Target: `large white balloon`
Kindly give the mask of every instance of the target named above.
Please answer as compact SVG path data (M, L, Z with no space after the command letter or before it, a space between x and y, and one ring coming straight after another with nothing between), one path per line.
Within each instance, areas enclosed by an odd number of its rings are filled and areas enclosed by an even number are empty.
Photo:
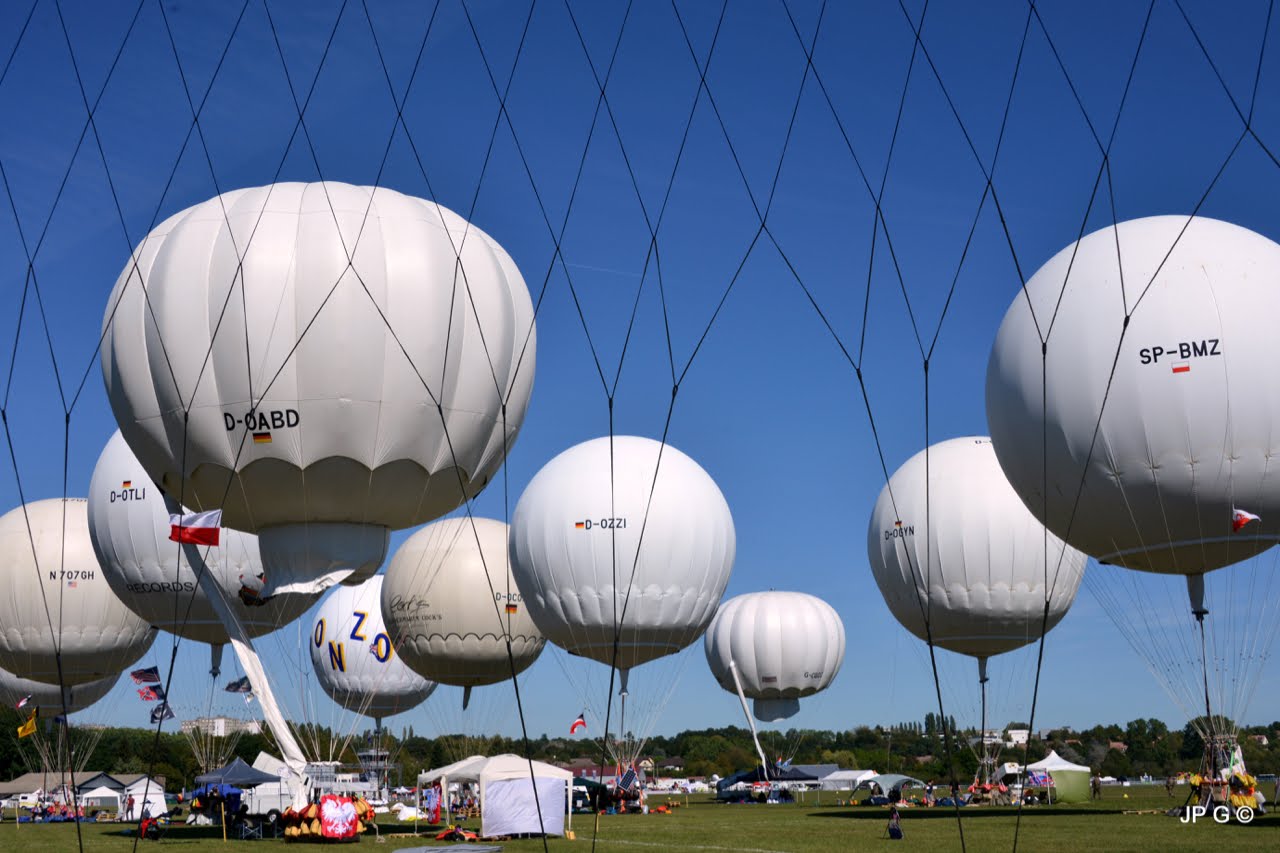
M98 702L108 694L118 681L119 674L112 674L98 680L76 685L68 685L60 690L59 685L30 680L0 669L0 700L13 707L26 698L26 704L19 710L19 714L29 714L33 708L38 708L40 717L49 718L65 713L77 713Z
M528 485L513 514L511 526L512 572L536 625L550 641L572 653L607 664L615 661L624 670L681 650L700 637L713 616L728 581L735 556L735 532L728 504L710 476L693 460L675 448L643 437L618 436L610 438L594 439L564 451L544 466Z
M436 684L417 675L399 659L381 616L382 575L376 575L360 586L335 588L324 600L313 622L310 646L313 667L321 686L327 695L344 708L377 719L409 710L423 702L436 688Z
M88 531L86 501L82 499L46 499L18 507L0 517L0 587L7 591L0 598L0 667L14 674L50 684L59 684L58 654L60 650L62 684L81 684L117 674L145 653L154 639L154 630L124 605L113 593L94 555Z
M770 722L792 717L799 709L799 699L827 689L842 665L845 651L845 630L837 613L828 603L814 596L797 592L769 591L736 596L722 603L706 633L704 647L710 670L722 688L736 695L735 668L745 697L754 699L753 712L758 719Z
M537 659L545 644L512 577L508 562L508 526L498 520L465 517L440 520L414 533L398 550L388 566L382 590L382 613L402 660L420 675L444 684L471 687L501 682L523 671ZM506 638L512 643L509 660Z
M120 600L149 624L191 640L213 644L228 643L227 632L202 589L198 586L195 572L178 543L169 540L170 520L164 499L117 430L104 448L91 477L88 502L89 535L105 578ZM260 636L300 617L318 598L318 594L280 593L260 605L248 606L238 597L241 590L260 592L264 573L255 536L223 528L218 547L199 549L206 568L225 592L250 636Z
M874 577L891 612L910 632L943 648L982 659L1032 643L1064 617L1080 586L1087 557L1047 532L1023 504L1003 474L988 437L964 437L945 441L928 448L928 484L925 451L918 452L895 472L877 500L868 528L868 555Z
M443 207L389 190L334 183L285 183L227 193L171 217L146 237L117 281L104 317L103 372L110 402L125 437L155 483L193 509L223 508L225 525L258 534L267 569L288 568L294 575L379 566L387 548L387 531L436 519L482 489L500 465L524 418L534 373L533 310L527 289L511 258L487 235Z
M1099 560L1144 570L1194 575L1242 560L1274 545L1280 531L1280 401L1276 372L1274 318L1280 314L1280 245L1241 227L1202 217L1164 216L1129 221L1093 233L1058 253L1035 274L1007 311L996 339L987 373L987 414L999 461L1018 494L1052 531ZM1233 533L1235 508L1261 515L1261 520ZM1049 338L1042 363L1041 337Z

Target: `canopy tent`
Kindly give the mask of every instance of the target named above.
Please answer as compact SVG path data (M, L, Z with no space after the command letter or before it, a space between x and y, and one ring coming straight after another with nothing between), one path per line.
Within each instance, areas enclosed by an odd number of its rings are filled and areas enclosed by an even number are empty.
M864 781L880 775L873 770L836 770L820 780L820 789L830 791L854 790Z
M475 756L418 775L417 785L419 789L439 781L442 791L447 792L451 782L476 783L478 787L481 812L481 835L485 837L524 834L563 835L566 827L566 815L570 814L572 773L542 762L528 760L512 754L491 757ZM552 805L564 802L563 811Z
M900 790L904 787L914 787L925 788L925 783L918 779L901 774L881 774L867 777L859 782L858 787L869 787L874 784L880 791L886 795L895 790Z
M739 784L751 785L760 782L777 782L796 783L815 782L819 779L812 774L795 768L773 768L766 771L762 766L758 766L751 770L740 772L720 780L717 784L717 791L726 791Z
M195 782L202 785L207 784L218 784L241 788L272 782L280 782L280 776L255 769L237 757L229 764L196 777Z
M134 816L150 816L154 817L164 814L169 810L165 799L163 786L155 780L143 776L126 787L124 792L121 796L122 800L127 800L131 796L135 799Z
M105 786L101 786L79 795L81 801L87 810L93 808L109 808L120 812L122 795L111 788Z
M1049 799L1065 803L1087 802L1089 798L1089 780L1091 773L1090 767L1075 764L1059 756L1054 750L1043 760L1027 765L1027 771L1047 773L1053 782Z

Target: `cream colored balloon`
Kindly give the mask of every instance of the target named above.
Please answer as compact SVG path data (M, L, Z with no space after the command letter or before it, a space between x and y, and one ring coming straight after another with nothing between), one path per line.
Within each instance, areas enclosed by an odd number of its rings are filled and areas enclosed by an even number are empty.
M389 630L403 661L425 678L451 685L471 687L501 682L528 668L540 654L546 641L535 625L511 575L508 560L508 526L492 519L462 517L440 520L417 531L397 551L389 565L382 591L382 609ZM506 639L512 641L509 660Z

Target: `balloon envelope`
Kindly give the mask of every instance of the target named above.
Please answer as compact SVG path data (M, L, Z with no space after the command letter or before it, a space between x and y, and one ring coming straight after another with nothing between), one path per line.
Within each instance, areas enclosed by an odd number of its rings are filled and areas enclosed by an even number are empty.
M1078 590L1087 558L1044 530L1007 482L987 437L964 437L941 442L928 449L928 485L926 490L926 451L918 452L893 474L874 507L868 530L868 553L873 575L888 607L898 621L919 638L955 652L981 658L1010 651L1034 641L1064 617Z
M1151 571L1196 575L1241 560L1272 546L1280 535L1280 475L1273 461L1280 452L1280 385L1276 384L1273 318L1280 313L1280 245L1238 226L1202 217L1162 216L1125 222L1093 233L1058 253L1033 276L1005 314L988 365L986 397L988 420L1001 466L1026 505L1056 534L1101 561ZM1262 519L1233 532L1234 509L1260 515ZM1042 364L1041 338L1053 322Z
M523 280L509 256L487 235L443 207L390 190L335 183L284 183L229 192L173 216L148 234L116 283L104 316L103 373L113 411L128 442L152 478L167 494L198 510L221 507L226 526L259 534L267 568L287 563L297 575L309 564L308 547L327 525L338 529L309 570L320 574L342 566L372 572L386 554L386 530L416 525L439 517L482 489L500 465L523 420L532 384L535 348L532 305Z
M29 700L18 711L20 715L29 715L34 708L38 708L40 718L50 718L65 713L69 714L84 710L104 698L118 682L119 674L108 675L102 679L81 684L67 686L61 689L56 685L26 679L4 670L0 670L0 700L15 708L22 699Z
M93 553L88 530L86 501L82 499L49 499L30 503L0 516L0 585L7 593L0 597L0 667L13 674L48 683L81 684L117 674L148 651L155 633L148 623L129 610L113 593ZM61 680L58 657L61 653Z
M313 622L310 645L313 668L320 684L327 695L344 708L378 719L406 711L421 704L437 686L410 670L396 655L396 650L382 620L380 604L383 579L379 574L358 587L337 587L326 596Z
M530 616L508 566L508 526L492 519L462 517L440 520L414 533L397 551L388 567L382 589L381 609L402 660L418 674L443 684L470 687L501 682L530 667L546 643ZM512 643L508 657L507 638Z
M814 596L797 592L767 591L736 596L722 603L705 635L704 650L713 675L722 688L736 695L737 689L730 664L736 667L744 696L754 699L755 717L770 722L790 717L799 710L798 700L827 688L842 665L845 649L845 631L839 616L829 604Z
M165 501L117 430L105 447L91 477L88 502L89 533L101 570L112 590L127 607L151 625L192 640L213 644L227 643L227 632L202 589L197 584L196 573L179 544L169 539L170 521ZM264 573L256 536L222 528L218 547L199 547L205 570L211 573L226 594L250 636L260 636L300 617L319 596L281 592L260 606L248 606L238 597L241 589L261 591Z
M513 575L535 622L546 638L570 652L607 664L614 662L624 670L681 650L698 638L711 620L729 578L735 554L735 532L728 504L712 479L698 464L675 448L644 437L618 436L610 438L594 439L564 451L544 466L527 486L511 519L511 554Z

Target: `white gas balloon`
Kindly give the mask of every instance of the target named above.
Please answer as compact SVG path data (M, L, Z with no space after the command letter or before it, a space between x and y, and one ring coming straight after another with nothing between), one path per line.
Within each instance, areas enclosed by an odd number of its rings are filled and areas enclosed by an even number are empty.
M928 482L925 451L918 452L895 472L875 503L868 530L868 555L874 577L891 612L913 635L949 650L977 658L984 671L986 658L1030 644L1062 620L1076 596L1087 558L1047 532L1023 504L1004 476L988 437L965 437L945 441L928 448Z
M102 365L108 396L123 434L151 477L169 495L198 510L221 508L225 525L257 534L272 588L283 577L331 576L376 570L385 555L389 531L432 521L479 492L498 469L524 418L533 381L535 347L531 299L514 262L493 239L453 213L433 203L385 189L333 183L285 183L225 193L173 216L151 232L135 252L115 285L104 319Z
M568 449L547 463L528 485L513 514L511 528L512 572L536 625L549 640L573 654L615 665L624 670L679 651L702 636L728 583L735 555L735 531L728 505L712 478L693 460L675 448L643 437L617 436L592 440Z
M411 670L399 659L381 616L382 575L377 575L357 587L339 587L330 592L321 605L313 623L310 645L313 667L322 688L329 697L346 709L377 719L407 711L422 703L436 689L436 684L423 678Z
M9 592L0 597L0 667L22 677L53 684L60 683L58 654L61 658L61 682L68 685L83 684L117 674L148 651L156 632L121 602L111 590L94 555L88 531L86 501L82 499L47 499L26 504L0 516L0 585Z
M123 603L149 624L188 639L218 645L228 642L228 634L204 591L197 584L196 573L179 544L170 540L170 518L164 497L149 478L119 432L114 434L102 452L91 478L88 502L89 533L106 581ZM251 605L263 586L263 569L255 536L223 528L218 547L201 547L197 550L205 566L226 594L250 636L260 636L300 617L318 598L317 594L279 593L264 603Z
M721 604L705 636L704 649L713 675L723 689L737 695L739 683L745 697L753 699L753 712L760 721L773 722L790 717L799 711L799 700L828 688L840 668L845 654L845 630L837 613L828 603L812 595L797 592L769 591L736 596Z
M61 689L55 684L49 684L20 677L0 668L0 701L4 701L10 707L16 707L21 702L25 702L19 710L20 715L30 714L33 709L38 708L40 717L49 718L66 713L74 713L84 710L104 698L118 682L119 674L109 675L99 680L75 685L68 685Z
M508 525L492 519L462 517L441 520L416 531L398 550L389 564L382 588L381 609L401 659L418 674L437 682L469 688L500 682L528 668L540 654L546 641L535 625L513 579L508 564Z
M1050 259L1018 294L1000 326L987 371L987 414L1000 465L1027 506L1056 534L1101 561L1149 571L1195 575L1240 561L1274 545L1280 532L1280 385L1276 385L1274 319L1280 312L1280 245L1247 229L1203 217L1163 216L1125 222L1090 234ZM1261 517L1237 531L1238 509ZM1042 361L1042 336L1049 336Z

